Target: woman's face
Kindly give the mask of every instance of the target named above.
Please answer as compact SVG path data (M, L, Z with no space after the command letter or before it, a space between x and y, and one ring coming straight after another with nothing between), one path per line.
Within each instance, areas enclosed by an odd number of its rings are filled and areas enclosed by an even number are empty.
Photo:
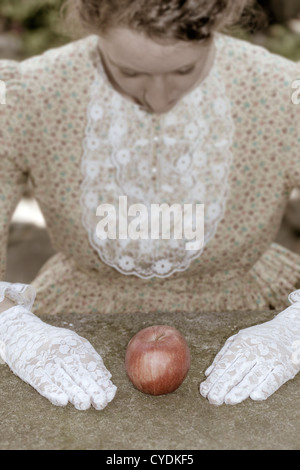
M109 79L117 91L128 97L148 112L159 114L167 112L186 94L205 78L209 72L213 64L215 52L213 39L208 43L197 42L177 41L158 43L141 34L126 28L114 28L105 37L100 37L99 47L103 65Z

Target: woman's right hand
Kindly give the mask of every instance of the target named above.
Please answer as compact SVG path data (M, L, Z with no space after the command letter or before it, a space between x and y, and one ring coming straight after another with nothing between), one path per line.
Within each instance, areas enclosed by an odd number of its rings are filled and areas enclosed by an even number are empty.
M117 388L110 380L111 375L104 365L102 358L88 341L71 330L52 326L45 323L23 306L17 305L0 314L0 356L15 374L34 388L43 396L55 405L64 406L69 402L73 404L77 410L87 410L91 405L98 410L103 409L114 398Z

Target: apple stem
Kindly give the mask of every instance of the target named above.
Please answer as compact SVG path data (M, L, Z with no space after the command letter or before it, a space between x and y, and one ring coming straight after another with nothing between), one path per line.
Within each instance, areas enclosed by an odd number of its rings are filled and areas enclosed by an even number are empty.
M166 335L162 334L160 336L156 338L156 341L158 341Z

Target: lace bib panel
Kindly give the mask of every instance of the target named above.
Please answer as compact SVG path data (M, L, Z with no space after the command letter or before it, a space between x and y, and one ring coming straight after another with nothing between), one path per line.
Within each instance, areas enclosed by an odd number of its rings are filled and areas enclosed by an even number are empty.
M95 72L95 78L90 91L90 100L87 111L87 122L83 144L82 173L84 177L81 188L82 223L88 234L90 244L97 252L101 260L121 273L146 279L153 277L169 277L175 272L187 270L191 262L200 256L206 246L215 235L218 225L224 216L229 190L228 177L233 156L231 149L234 132L234 124L231 115L231 107L218 66L218 51L222 38L216 34L215 42L217 51L213 67L203 82L179 101L171 111L160 116L147 113L115 90L108 80L101 62ZM111 204L115 209L117 228L119 223L119 196L127 196L127 208L134 204L143 204L151 215L151 204L181 204L204 204L205 211L204 226L204 242L202 246L184 237L176 239L171 226L170 239L162 239L161 230L159 239L151 239L151 218L148 218L148 237L144 239L121 238L111 239L101 240L97 234L97 225L101 218L96 215L99 204ZM196 229L195 210L189 224ZM128 216L128 226L135 217Z

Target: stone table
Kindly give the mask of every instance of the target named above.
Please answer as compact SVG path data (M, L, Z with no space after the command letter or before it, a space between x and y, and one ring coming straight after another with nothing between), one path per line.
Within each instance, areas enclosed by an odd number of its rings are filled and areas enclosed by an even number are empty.
M0 365L0 418L1 422L0 449L83 450L175 450L217 450L299 449L300 385L300 375L285 384L265 402L255 402L249 399L238 405L213 406L199 394L199 383L204 380L204 372L229 336L246 327L272 319L277 312L210 313L186 314L182 313L113 315L51 316L40 316L43 320L53 325L69 328L88 339L101 355L118 389L114 399L102 412L91 408L86 411L78 411L70 403L65 407L56 407L11 372L6 365ZM127 378L124 366L124 358L127 345L132 336L141 329L154 324L164 324L176 326L186 337L191 353L191 367L185 382L173 393L156 397L144 394L133 387Z

